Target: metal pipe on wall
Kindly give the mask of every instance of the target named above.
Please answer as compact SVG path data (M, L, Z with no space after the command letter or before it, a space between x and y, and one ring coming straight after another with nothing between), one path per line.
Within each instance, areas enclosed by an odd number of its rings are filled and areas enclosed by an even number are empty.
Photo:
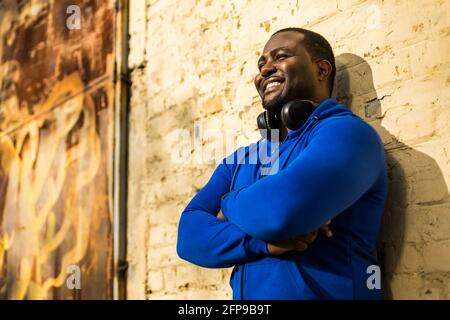
M127 269L126 252L126 228L127 196L128 156L128 115L130 91L130 87L128 63L129 6L129 0L117 0L115 6L117 22L115 28L116 41L115 48L115 77L114 81L115 87L115 123L114 156L113 215L113 248L114 264L113 297L115 300L120 299L126 299L126 273Z

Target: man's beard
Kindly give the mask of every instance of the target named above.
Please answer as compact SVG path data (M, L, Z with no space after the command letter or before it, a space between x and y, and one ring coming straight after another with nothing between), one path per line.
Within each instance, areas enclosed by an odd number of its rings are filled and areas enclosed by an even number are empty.
M303 99L310 100L313 95L314 89L311 87L304 85L305 86L298 87L294 90L291 90L291 87L284 90L278 95L273 98L269 101L265 102L263 98L262 105L264 109L277 115L281 115L281 110L285 104L295 99Z
M286 102L283 96L281 95L279 95L267 102L262 101L263 108L275 114L280 114L283 106Z

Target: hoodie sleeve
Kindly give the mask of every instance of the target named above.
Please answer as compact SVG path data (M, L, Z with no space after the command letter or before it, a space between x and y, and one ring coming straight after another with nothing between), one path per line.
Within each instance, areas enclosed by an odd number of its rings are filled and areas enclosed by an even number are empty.
M220 209L221 197L229 191L234 165L227 164L225 158L216 169L208 182L193 198L183 212L180 219L178 229L177 252L179 256L183 259L200 266L212 268L221 268L228 267L250 261L269 254L267 250L267 244L263 241L251 237L231 222L225 221L221 221L215 217ZM236 154L234 153L231 158Z
M316 230L328 220L333 218L357 201L377 180L385 163L383 145L376 132L370 125L355 117L331 119L315 129L308 145L286 168L274 175L269 175L249 186L233 191L221 200L221 208L224 215L233 223L249 235L269 242L283 240Z

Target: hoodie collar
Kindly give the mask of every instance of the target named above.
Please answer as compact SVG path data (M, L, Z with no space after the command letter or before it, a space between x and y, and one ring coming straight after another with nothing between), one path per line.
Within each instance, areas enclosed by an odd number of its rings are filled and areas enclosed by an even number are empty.
M289 132L285 139L286 140L297 136L301 134L305 129L313 120L318 121L322 120L329 117L337 115L344 115L353 114L348 108L341 104L335 99L329 98L320 103L315 109L304 124L299 129Z

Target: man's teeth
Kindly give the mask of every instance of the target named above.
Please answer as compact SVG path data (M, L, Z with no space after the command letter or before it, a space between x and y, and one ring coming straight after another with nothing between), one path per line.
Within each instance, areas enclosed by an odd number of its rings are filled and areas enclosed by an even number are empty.
M277 86L281 84L281 82L272 82L268 84L267 83L266 89L270 89L272 87Z

